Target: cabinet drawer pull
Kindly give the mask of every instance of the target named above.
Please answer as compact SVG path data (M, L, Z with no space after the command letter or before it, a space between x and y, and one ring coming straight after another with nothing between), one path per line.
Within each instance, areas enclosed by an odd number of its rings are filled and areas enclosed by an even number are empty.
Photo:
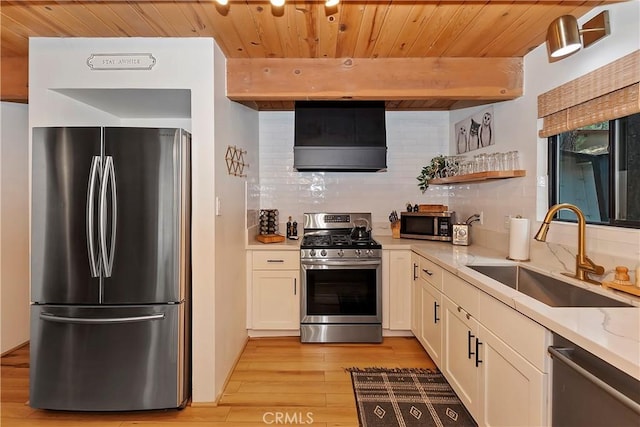
M475 354L472 350L472 345L471 343L473 338L475 338L475 336L470 332L472 331L468 331L468 358L471 359L471 356Z
M479 341L480 340L476 338L475 349L475 366L478 367L481 362L482 364L482 360L479 359L479 346L483 344L483 343Z
M433 274L433 272L432 272L427 269L423 269L423 273L424 271L427 275L432 276Z
M297 278L294 278L294 295L297 295Z
M469 313L466 313L466 316L467 320L470 320L471 316Z
M457 309L458 312L461 312L462 311L462 307L460 306L458 306Z
M282 259L268 259L267 262L270 263L284 263L284 260Z
M418 277L418 275L417 270L418 266L415 262L413 265L413 278L415 281Z
M435 302L434 300L434 324L437 324L439 320L440 320L438 316L437 311L439 307L439 305L436 300Z

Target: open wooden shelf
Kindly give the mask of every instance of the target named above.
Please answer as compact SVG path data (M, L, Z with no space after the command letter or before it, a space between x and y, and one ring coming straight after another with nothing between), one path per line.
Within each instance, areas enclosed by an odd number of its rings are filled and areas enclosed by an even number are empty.
M470 174L441 178L436 178L428 181L428 185L434 185L458 183L475 182L498 179L502 179L518 177L522 177L526 175L526 170L509 170L507 171L495 171L479 172Z

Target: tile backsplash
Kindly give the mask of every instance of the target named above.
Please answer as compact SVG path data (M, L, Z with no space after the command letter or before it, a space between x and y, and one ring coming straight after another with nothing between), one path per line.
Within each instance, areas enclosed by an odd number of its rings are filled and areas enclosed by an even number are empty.
M278 208L283 221L290 215L300 223L304 212L341 211L354 211L371 212L376 233L390 234L388 216L392 210L403 211L407 202L422 203L447 204L448 189L432 186L423 195L418 188L416 178L423 167L435 156L448 153L449 121L447 112L386 112L387 148L387 171L372 173L322 172L298 172L293 167L294 127L294 112L261 112L259 130L259 172L260 208Z

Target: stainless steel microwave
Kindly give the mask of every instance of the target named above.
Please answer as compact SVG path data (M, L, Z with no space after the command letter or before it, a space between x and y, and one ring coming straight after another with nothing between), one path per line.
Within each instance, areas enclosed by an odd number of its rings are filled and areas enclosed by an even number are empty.
M452 241L452 231L455 220L455 212L451 211L445 212L401 212L401 218L400 237L406 238L430 240L443 241Z

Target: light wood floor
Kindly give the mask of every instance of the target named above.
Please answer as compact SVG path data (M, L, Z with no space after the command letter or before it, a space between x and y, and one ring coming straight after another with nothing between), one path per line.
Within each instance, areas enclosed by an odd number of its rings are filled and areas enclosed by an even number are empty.
M111 427L152 426L175 427L179 426L196 427L236 426L245 427L272 425L296 425L291 421L298 421L300 425L312 425L316 427L341 426L358 426L355 404L350 377L344 368L353 367L436 367L414 338L385 338L383 344L301 344L298 338L266 338L250 340L230 378L218 407L189 406L183 410L149 411L114 413L80 413L36 410L27 406L29 365L28 345L2 357L1 378L1 427L47 426L51 427L100 426Z

